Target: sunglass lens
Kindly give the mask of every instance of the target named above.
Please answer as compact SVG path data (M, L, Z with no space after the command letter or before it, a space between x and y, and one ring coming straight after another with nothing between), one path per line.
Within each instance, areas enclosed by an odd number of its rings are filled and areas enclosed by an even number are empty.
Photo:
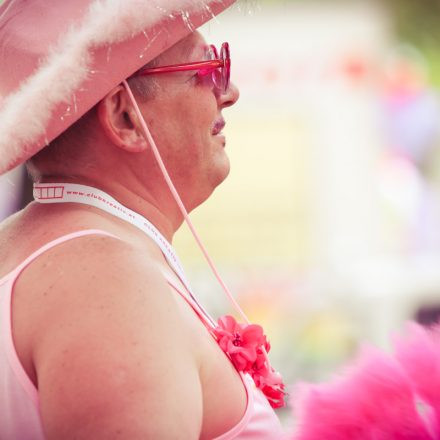
M223 66L221 70L223 79L222 81L223 89L224 93L228 89L230 80L230 54L229 47L228 43L223 43L220 53L220 57L223 61Z
M223 68L220 67L212 71L212 78L214 85L218 90L223 92L225 89L224 85L224 81Z

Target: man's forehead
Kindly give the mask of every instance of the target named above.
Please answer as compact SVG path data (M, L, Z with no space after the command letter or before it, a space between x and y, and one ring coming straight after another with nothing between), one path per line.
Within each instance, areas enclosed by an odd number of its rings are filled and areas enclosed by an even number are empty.
M209 46L199 32L194 32L174 45L174 46L160 56L161 61L166 61L167 63L192 61L208 58Z
M197 59L200 59L206 57L210 49L210 47L200 33L196 32L192 35L193 38L188 48L189 52L187 55L190 57L195 55Z

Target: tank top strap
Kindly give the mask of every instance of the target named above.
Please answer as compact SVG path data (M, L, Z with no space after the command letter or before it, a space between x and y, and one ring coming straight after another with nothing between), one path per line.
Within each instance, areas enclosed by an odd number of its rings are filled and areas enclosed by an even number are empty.
M73 239L89 235L102 235L111 237L119 239L118 237L108 232L102 230L96 229L87 229L85 230L78 231L64 235L47 243L38 249L30 255L11 272L1 279L0 278L0 282L11 277L16 278L25 268L42 254L58 245Z
M239 423L232 428L227 432L216 438L213 440L231 440L240 434L244 430L245 430L250 420L254 416L255 385L252 378L247 374L237 371L242 381L246 393L247 401L245 413ZM198 304L176 284L174 280L167 274L163 273L164 276L169 285L185 300L194 311L209 332L216 341L217 339L213 331L214 327L212 318L206 316L206 314Z
M197 302L189 295L186 292L182 287L178 286L176 282L163 270L163 275L168 283L188 304L194 311L199 318L210 333L214 336L212 332L214 327L213 322L216 322L209 316L207 314Z
M0 281L0 347L4 352L9 365L16 379L29 397L34 406L38 409L38 393L34 385L23 368L15 349L12 333L12 318L11 313L13 290L14 284L21 273L28 265L45 252L58 245L72 239L89 235L102 235L117 238L117 237L105 231L94 229L88 229L67 234L49 242L38 249L30 255L20 264L14 269L3 277ZM0 367L2 366L0 358Z

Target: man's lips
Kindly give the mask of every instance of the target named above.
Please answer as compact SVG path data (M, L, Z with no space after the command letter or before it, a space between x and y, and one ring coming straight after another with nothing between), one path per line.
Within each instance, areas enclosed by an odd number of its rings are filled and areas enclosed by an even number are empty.
M217 119L214 123L212 130L212 135L216 135L220 134L223 129L225 125L225 122L223 118Z

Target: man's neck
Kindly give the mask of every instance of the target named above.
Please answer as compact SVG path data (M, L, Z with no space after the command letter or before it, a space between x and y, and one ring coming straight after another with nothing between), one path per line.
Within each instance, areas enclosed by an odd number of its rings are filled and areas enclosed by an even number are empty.
M161 233L171 244L175 232L180 226L183 220L180 212L170 193L167 203L163 203L163 198L161 198L161 203L151 194L142 187L130 188L116 181L104 182L82 177L48 176L41 179L41 183L49 183L53 182L62 183L71 183L80 184L96 188L110 195L121 204L126 207L148 219Z

